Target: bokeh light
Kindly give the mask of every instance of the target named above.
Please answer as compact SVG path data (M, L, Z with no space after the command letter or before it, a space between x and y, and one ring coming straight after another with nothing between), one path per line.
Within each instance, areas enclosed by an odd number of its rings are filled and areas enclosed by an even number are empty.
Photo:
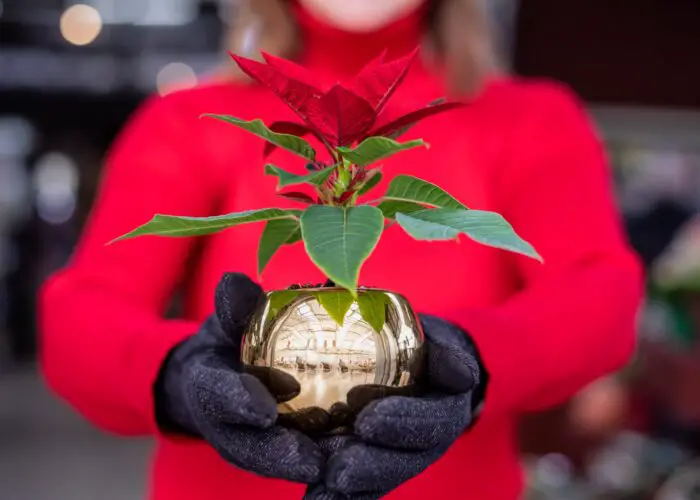
M156 84L157 90L160 95L165 95L180 90L191 88L197 85L198 81L197 75L189 65L179 62L174 62L166 65L159 71L156 80Z
M71 44L79 46L87 45L91 43L98 37L102 30L103 22L100 14L94 7L83 4L75 4L65 10L60 19L60 31L65 40Z
M0 116L0 157L22 157L30 153L35 144L37 131L32 123L22 116L15 115Z
M60 152L49 152L39 158L36 163L33 175L33 183L37 213L42 220L50 224L61 224L68 221L74 214L77 202L77 194L80 178L78 166L72 158Z

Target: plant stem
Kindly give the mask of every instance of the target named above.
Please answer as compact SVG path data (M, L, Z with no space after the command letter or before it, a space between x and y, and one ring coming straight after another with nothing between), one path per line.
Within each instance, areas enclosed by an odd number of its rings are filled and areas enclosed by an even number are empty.
M342 156L341 152L336 150L336 152L337 162L341 168L344 168L344 160Z

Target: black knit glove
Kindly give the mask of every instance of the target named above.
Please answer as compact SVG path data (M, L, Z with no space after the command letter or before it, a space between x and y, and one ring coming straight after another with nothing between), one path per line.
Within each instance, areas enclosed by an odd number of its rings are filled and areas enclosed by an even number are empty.
M198 333L175 348L163 366L155 389L157 421L164 431L183 432L205 439L228 462L243 469L263 476L310 484L320 480L325 458L318 446L308 437L299 432L278 426L276 404L294 398L300 391L299 385L293 377L277 370L261 367L242 367L240 360L241 339L250 316L262 295L262 289L243 274L225 274L216 290L216 313L204 323Z
M438 318L424 315L421 320L426 338L421 350L416 385L403 388L388 389L375 386L361 386L354 388L348 396L349 407L357 412L353 435L325 437L317 441L329 458L323 479L319 484L309 487L305 496L306 500L362 500L377 499L419 474L441 457L472 422L475 408L483 392L483 379L477 354L468 336L460 329Z

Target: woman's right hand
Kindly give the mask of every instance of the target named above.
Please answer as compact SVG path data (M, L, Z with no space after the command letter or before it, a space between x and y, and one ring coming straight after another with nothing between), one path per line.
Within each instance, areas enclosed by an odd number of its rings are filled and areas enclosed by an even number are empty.
M242 274L225 274L216 290L216 312L203 324L198 333L175 348L164 365L155 388L157 421L165 432L183 432L205 439L228 462L242 469L264 476L312 485L320 480L325 459L322 452L310 438L296 431L277 425L277 404L295 397L301 391L298 382L288 374L274 369L251 367L244 369L240 362L241 341L250 316L262 295L261 287Z

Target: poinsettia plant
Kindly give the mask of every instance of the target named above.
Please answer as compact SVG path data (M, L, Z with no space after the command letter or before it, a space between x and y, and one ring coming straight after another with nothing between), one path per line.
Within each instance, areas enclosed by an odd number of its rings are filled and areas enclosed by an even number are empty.
M415 56L415 52L405 57L386 63L384 53L364 67L349 86L337 84L324 91L315 84L313 75L291 61L264 54L265 63L231 55L243 72L283 100L300 118L301 122L278 122L267 125L258 119L247 121L231 116L209 114L204 116L224 121L266 140L265 156L277 148L282 148L302 158L308 168L303 176L270 164L265 165L265 173L278 177L278 189L305 184L313 188L315 196L299 192L280 192L281 196L300 202L299 209L267 208L209 217L191 217L160 215L117 240L149 235L184 237L212 234L241 224L256 222L267 222L259 244L258 271L262 272L274 254L282 247L302 241L310 258L331 281L355 294L362 265L374 250L385 228L395 222L416 240L455 240L462 234L480 243L542 260L534 248L520 237L502 216L494 212L471 209L439 187L427 181L407 175L396 175L380 199L360 204L357 199L376 187L383 175L377 162L403 151L428 146L422 139L399 142L398 138L420 120L461 107L462 103L438 101L393 120L381 123L382 112L389 99L403 81ZM321 161L317 152L307 140L306 136L315 136L328 152L329 161Z

